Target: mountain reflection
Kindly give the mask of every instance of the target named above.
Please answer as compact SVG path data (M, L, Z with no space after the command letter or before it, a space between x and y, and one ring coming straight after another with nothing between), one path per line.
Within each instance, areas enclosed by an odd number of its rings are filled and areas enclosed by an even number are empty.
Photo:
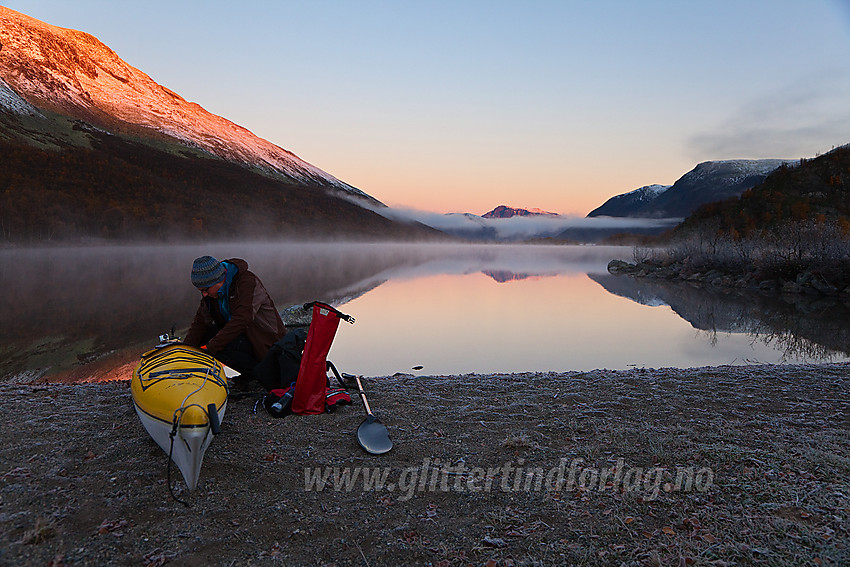
M848 305L834 298L799 295L767 295L754 290L716 290L699 287L683 282L670 282L604 274L588 274L591 278L609 292L645 305L668 305L673 311L696 329L704 332L710 342L716 342L718 333L734 333L745 334L782 352L786 360L829 360L850 354L850 328L847 323L850 312Z
M697 364L722 364L751 357L717 333L731 333L769 344L771 352L790 360L831 360L849 351L848 306L838 302L799 296L778 298L740 291L722 292L695 288L691 285L608 275L606 267L611 258L628 259L633 252L628 247L333 243L315 244L279 242L275 243L211 243L207 245L77 247L0 250L0 275L8 293L0 295L0 380L15 376L27 379L71 373L70 379L86 379L138 360L139 354L153 345L161 332L186 330L200 298L188 279L193 258L207 253L221 259L240 257L263 280L279 310L316 299L357 310L358 328L335 341L335 349L363 372L394 371L430 360L428 370L449 373L476 371L527 371L536 369L621 368L633 364L687 366ZM637 309L626 309L622 297L646 306L669 305L676 315ZM706 349L693 348L694 339L682 318L705 335L698 340ZM718 340L728 348L705 345Z
M219 259L238 257L247 260L250 269L260 276L279 309L317 299L339 305L359 296L389 280L447 273L462 274L490 270L496 272L559 273L599 270L616 251L607 248L437 245L347 242L321 243L288 242L248 243L212 243L204 245L104 246L0 250L0 274L8 293L0 294L0 378L32 369L50 368L51 373L88 363L136 345L135 351L148 347L165 331L186 329L193 316L200 297L188 280L193 259L207 253Z
M0 295L0 378L27 370L48 367L54 372L87 363L134 345L152 346L159 334L172 330L186 329L201 298L190 282L189 275L193 258L209 253L220 259L239 257L247 260L250 269L260 276L279 308L314 300L335 301L343 297L353 297L381 283L380 273L415 265L428 260L431 256L426 249L416 251L390 246L377 247L361 244L300 244L286 243L252 244L212 244L201 246L126 246L0 250L0 269L4 286L10 292Z

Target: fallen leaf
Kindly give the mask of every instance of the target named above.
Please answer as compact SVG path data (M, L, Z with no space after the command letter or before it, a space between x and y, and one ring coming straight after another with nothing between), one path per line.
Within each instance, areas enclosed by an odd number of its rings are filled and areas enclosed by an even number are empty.
M666 526L662 528L662 532L668 535L675 535L675 531L672 527L668 526Z
M145 562L145 567L161 567L169 563L172 559L176 558L176 554L169 552L161 552L157 550L144 556Z
M126 527L130 524L125 520L118 520L114 521L108 520L104 520L99 527L97 532L99 536L109 533L116 537L121 537L125 534L120 530Z

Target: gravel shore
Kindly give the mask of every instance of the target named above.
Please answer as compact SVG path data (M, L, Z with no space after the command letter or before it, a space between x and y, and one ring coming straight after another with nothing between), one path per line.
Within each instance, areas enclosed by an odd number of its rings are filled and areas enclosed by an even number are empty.
M374 411L388 427L395 448L387 454L372 457L357 445L355 433L365 414L359 401L332 414L274 419L253 406L260 392L233 393L221 430L205 456L199 489L189 494L175 469L170 482L187 507L170 498L165 455L147 435L134 412L127 382L60 384L14 382L1 384L3 444L0 453L0 565L366 565L513 566L526 565L847 565L850 561L850 364L824 365L748 366L494 375L365 377L364 384Z

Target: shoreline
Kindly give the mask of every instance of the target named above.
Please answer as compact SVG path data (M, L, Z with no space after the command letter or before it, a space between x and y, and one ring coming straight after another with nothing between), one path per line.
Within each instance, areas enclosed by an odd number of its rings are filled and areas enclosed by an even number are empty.
M779 297L786 295L796 295L834 298L844 302L850 302L850 281L844 273L835 281L829 272L834 271L835 266L813 267L802 269L787 269L788 273L764 273L752 267L749 271L730 269L720 266L707 265L696 267L683 260L669 261L646 260L633 263L614 259L607 266L608 272L614 275L625 275L630 277L674 281L688 282L707 287L719 289L741 289L774 293ZM773 272L781 272L775 268Z
M127 382L70 384L0 383L6 441L0 454L1 564L111 565L515 565L566 564L606 565L841 564L850 560L850 400L850 363L826 363L498 374L365 377L364 384L372 409L388 428L395 447L386 455L370 456L357 447L355 432L365 415L358 400L332 414L275 419L253 410L255 395L234 395L218 435L206 454L199 489L189 494L172 475L175 492L192 505L188 509L169 498L165 455L146 434L133 410Z

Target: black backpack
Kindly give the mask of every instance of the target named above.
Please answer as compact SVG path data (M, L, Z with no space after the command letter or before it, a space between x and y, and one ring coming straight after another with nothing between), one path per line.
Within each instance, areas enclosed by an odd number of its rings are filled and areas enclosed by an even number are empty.
M285 403L279 408L272 408L274 404L283 400L286 393L290 393L288 402L291 402L291 390L298 376L302 357L307 335L307 330L303 328L297 328L286 333L284 337L270 347L268 354L255 368L255 376L268 393L258 400L254 408L255 413L260 403L273 417L283 417L291 412L289 408L289 403ZM332 412L340 405L350 404L351 400L341 376L333 364L327 360L327 369L333 373L342 388L331 388L329 379L326 391L326 412Z
M255 368L255 377L267 391L289 387L297 379L307 335L307 329L297 328L288 332L277 342L270 347L269 351L262 361Z

